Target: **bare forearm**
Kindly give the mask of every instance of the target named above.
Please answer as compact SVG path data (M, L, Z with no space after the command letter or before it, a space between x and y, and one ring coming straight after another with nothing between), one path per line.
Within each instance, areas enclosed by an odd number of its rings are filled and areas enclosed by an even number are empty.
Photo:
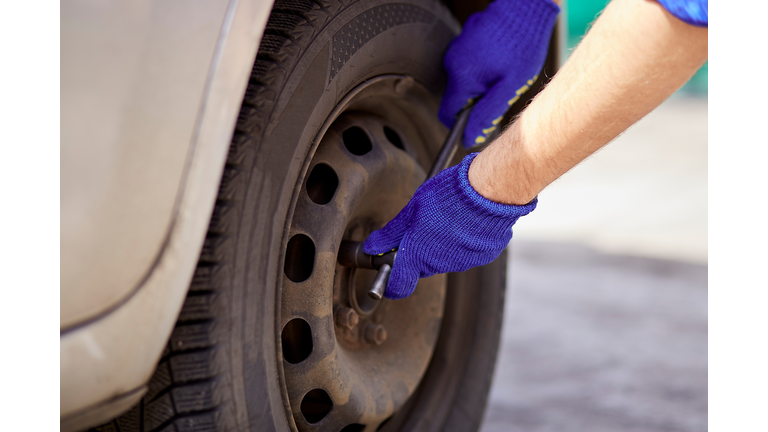
M561 70L521 115L516 122L474 160L469 171L470 183L480 194L494 201L510 204L524 204L529 202L546 186L621 133L660 104L689 79L707 58L707 29L694 27L677 20L653 0L613 0Z

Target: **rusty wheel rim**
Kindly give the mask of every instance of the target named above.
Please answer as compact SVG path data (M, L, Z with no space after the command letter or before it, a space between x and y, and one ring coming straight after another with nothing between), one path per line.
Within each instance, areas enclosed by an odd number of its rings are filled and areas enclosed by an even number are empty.
M438 338L444 309L446 281L445 274L422 279L413 295L403 300L374 302L365 294L375 274L374 270L344 268L336 262L341 240L361 241L396 215L426 177L425 170L439 147L444 131L435 118L434 98L421 86L408 77L390 75L369 80L351 91L332 113L318 137L314 152L306 165L306 172L294 196L294 209L287 236L278 327L280 344L281 380L295 426L301 431L375 431L402 407L417 387L428 366Z

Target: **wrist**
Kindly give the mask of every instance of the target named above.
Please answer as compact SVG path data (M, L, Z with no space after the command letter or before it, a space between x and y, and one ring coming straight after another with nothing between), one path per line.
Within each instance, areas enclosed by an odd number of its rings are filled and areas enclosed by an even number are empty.
M471 186L482 196L489 200L503 204L516 205L525 205L534 200L543 187L538 186L531 164L526 160L526 154L523 150L523 143L516 123L498 138L495 142L476 157L469 168L468 177Z
M498 228L508 229L518 218L531 212L536 206L537 201L535 196L524 203L520 204L512 204L491 200L479 193L471 184L469 178L469 173L474 161L481 154L477 153L473 153L466 156L458 166L456 171L459 190L453 193L461 196L464 203L463 208L471 213L477 218L485 218L487 227L495 226Z

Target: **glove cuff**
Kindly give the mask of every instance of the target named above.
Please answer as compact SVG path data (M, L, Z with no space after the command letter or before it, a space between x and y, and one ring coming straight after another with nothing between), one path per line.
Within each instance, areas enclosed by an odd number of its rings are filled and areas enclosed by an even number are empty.
M520 217L526 215L535 209L538 201L537 197L533 199L530 203L523 205L512 205L504 204L492 201L482 196L471 186L468 176L469 167L474 159L479 153L471 153L464 157L458 167L458 179L459 187L463 196L461 197L481 216L487 218L500 218L507 221L511 221L510 227Z
M708 27L708 0L657 0L667 11L677 18L691 25L702 27Z

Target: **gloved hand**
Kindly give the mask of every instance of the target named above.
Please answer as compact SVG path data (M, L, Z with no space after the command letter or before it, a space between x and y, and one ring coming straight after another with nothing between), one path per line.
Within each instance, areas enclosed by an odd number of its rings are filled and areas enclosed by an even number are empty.
M447 50L443 61L448 77L447 85L439 111L439 118L449 128L453 126L457 114L471 101L481 97L473 109L464 132L463 145L467 148L484 143L497 126L510 106L536 81L545 61L548 45L560 8L551 0L494 0L485 10L471 15L465 24L461 34L452 41Z
M390 299L406 298L413 293L419 278L447 272L459 272L492 262L508 244L512 236L511 228L518 218L534 210L537 200L522 206L501 204L488 200L475 191L469 182L468 173L471 162L478 153L474 153L465 157L459 165L444 170L418 188L411 200L401 212L383 228L372 233L364 243L363 252L372 255L385 253L397 248L397 253L384 296Z

